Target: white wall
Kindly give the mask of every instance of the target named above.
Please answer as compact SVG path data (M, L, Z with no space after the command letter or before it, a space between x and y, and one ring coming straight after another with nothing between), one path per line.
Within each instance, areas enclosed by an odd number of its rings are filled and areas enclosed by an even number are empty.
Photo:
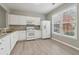
M0 5L2 8L0 9L4 8L3 9L0 13L2 13L1 16L4 17L3 15L5 15L5 17L2 21L0 18L0 27L4 28L8 27L8 22L7 24L8 20L8 17L7 19L9 11L4 5L0 3Z

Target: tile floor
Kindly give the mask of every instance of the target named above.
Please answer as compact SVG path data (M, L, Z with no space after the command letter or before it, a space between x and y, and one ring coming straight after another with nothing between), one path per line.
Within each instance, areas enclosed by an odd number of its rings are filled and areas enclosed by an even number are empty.
M11 55L79 55L79 51L77 51L69 47L59 43L51 39L41 40L42 39L38 40L28 41L23 41L17 42L16 46L14 48L11 53Z

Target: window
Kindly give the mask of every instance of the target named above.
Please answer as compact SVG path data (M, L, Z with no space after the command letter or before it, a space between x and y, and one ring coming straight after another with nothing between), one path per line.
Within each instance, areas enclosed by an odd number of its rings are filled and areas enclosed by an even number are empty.
M77 38L77 8L76 7L72 7L60 13L56 14L52 16L52 23L53 27L52 25L52 32L53 30L52 34L55 33L53 34L57 34L69 37L76 38Z
M60 13L59 15L55 15L53 18L54 22L53 20L54 29L54 32L60 33L61 31L61 27L62 15Z
M76 9L74 8L72 9L71 9L63 13L63 30L65 35L74 36L75 35L74 30L75 32L76 22L77 18L76 15L77 17L76 13Z

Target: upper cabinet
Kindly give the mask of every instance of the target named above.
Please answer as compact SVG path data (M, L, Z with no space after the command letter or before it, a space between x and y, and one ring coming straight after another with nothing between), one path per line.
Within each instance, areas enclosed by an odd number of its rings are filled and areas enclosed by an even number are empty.
M40 18L38 17L27 17L27 21L26 19L27 23L27 24L36 25L40 25Z
M40 25L40 18L38 17L33 17L27 16L15 15L9 14L8 17L8 24L11 25Z
M10 15L12 14L8 15L8 24L11 25L26 25L26 17L25 16L15 15Z
M40 18L35 18L34 20L36 21L34 22L36 26L37 25L40 25Z

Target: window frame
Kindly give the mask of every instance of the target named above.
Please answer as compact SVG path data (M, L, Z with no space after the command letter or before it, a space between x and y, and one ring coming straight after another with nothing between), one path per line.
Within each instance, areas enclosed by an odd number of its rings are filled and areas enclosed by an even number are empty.
M60 15L62 15L63 18L63 13L69 11L71 9L72 9L76 8L76 26L74 32L74 36L65 35L63 32L63 29L60 30L60 33L54 32L54 26L53 28L54 24L52 23L53 27L52 25L52 36L54 34L66 37L76 39L77 41L77 19L78 21L77 17L77 6L72 6L68 8L55 14L53 15L52 16L52 22L54 21L53 18L54 17ZM62 24L62 20L60 25L63 26Z

